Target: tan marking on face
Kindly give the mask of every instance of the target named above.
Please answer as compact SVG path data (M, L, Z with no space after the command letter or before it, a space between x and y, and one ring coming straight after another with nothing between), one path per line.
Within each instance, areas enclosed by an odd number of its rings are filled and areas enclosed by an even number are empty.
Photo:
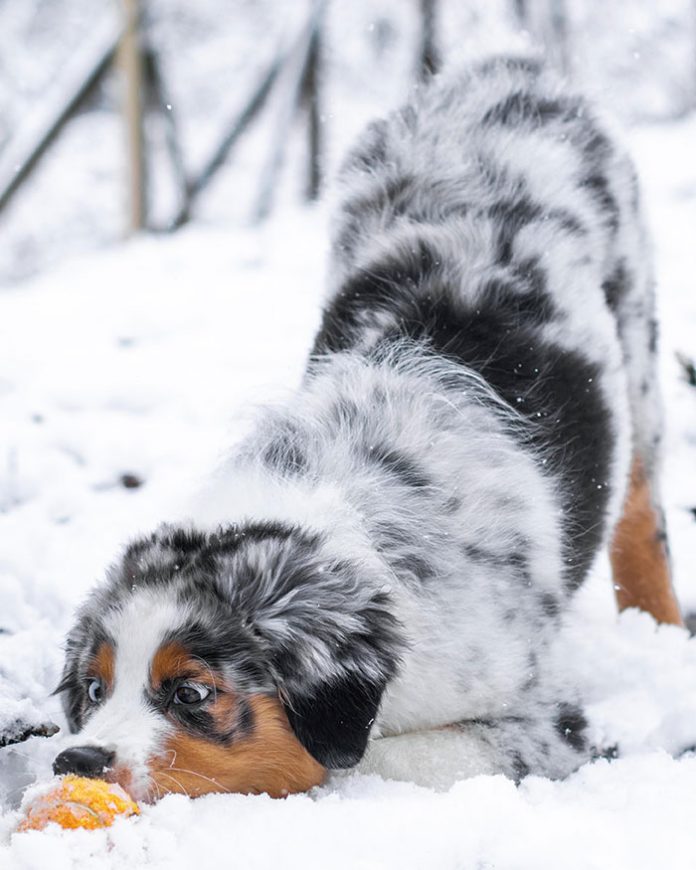
M256 695L248 699L253 712L254 719L252 733L224 746L190 734L181 725L166 741L163 752L149 762L149 771L154 784L153 795L166 792L176 792L196 796L212 792L233 792L249 794L266 793L273 797L281 797L306 790L325 781L326 770L303 748L292 731L278 697ZM213 705L211 712L216 721L230 723L234 714L233 694L225 692Z
M103 642L92 659L87 669L87 676L91 678L100 678L109 693L112 690L114 682L115 658L114 649L112 645L107 642Z
M153 689L157 690L166 679L185 678L201 682L214 688L215 682L215 675L204 663L192 656L180 643L169 643L160 647L153 657L150 669L150 679Z
M665 544L659 533L660 527L649 484L641 459L636 457L633 464L630 484L621 519L616 527L610 553L616 598L620 610L630 607L637 607L651 614L658 622L683 625L680 609L672 587L669 562Z

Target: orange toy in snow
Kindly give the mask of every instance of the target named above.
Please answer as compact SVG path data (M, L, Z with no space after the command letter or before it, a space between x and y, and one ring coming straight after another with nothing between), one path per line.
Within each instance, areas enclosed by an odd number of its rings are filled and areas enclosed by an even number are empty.
M67 775L61 778L54 788L33 800L26 810L26 817L18 827L19 831L40 830L53 821L65 829L96 829L110 826L117 816L127 816L139 814L139 807L119 785L100 780Z

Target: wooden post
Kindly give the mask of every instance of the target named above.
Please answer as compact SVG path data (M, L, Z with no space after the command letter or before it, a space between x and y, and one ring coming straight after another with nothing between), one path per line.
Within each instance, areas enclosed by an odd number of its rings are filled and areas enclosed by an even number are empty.
M122 0L125 18L125 25L119 52L123 83L123 107L127 140L128 182L128 211L127 230L131 233L145 228L147 219L146 208L146 163L144 133L144 68L141 38L141 0Z

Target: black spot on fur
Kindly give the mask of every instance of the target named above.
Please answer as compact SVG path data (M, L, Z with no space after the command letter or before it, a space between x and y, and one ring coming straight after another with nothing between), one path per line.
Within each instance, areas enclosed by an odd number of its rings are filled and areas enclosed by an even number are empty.
M355 196L344 202L343 207L344 212L358 220L359 225L368 217L385 212L395 215L401 215L406 212L410 203L418 192L417 184L411 175L400 175L383 181L377 178L371 190L359 196Z
M491 551L480 547L476 545L464 544L462 550L465 556L475 562L481 562L496 563L498 560L498 556Z
M411 488L422 489L431 485L431 481L414 460L395 450L379 446L372 446L366 449L366 459L377 464L399 480L403 485Z
M656 318L652 317L649 322L649 350L651 354L655 354L657 352L659 336L659 326ZM694 376L694 385L696 385L696 373Z
M357 404L351 400L343 396L339 396L332 405L331 410L337 424L342 427L351 428L362 416L361 411Z
M456 496L449 496L446 500L442 507L443 511L448 514L455 514L460 510L462 506L462 502L460 498Z
M495 221L497 228L497 259L503 265L508 265L512 261L514 240L518 233L528 225L535 222L553 222L567 232L578 235L586 234L586 230L578 218L566 209L546 209L526 196L518 196L510 199L498 201L487 209L486 216ZM536 262L536 268L541 269L540 265Z
M553 122L575 117L581 104L579 100L573 100L543 97L527 91L519 91L509 95L489 109L485 114L482 120L484 126L498 125L509 126L517 128L525 124L535 127L540 127Z
M527 225L540 219L543 214L543 209L537 204L528 199L517 198L497 202L488 209L487 216L495 221L498 229L497 252L497 259L503 264L509 264L512 258L513 242L518 233Z
M512 566L515 571L516 575L528 585L532 585L527 556L524 552L514 550L507 554L505 560L505 564Z
M589 191L597 206L605 223L612 233L616 233L619 227L620 217L620 210L618 202L610 189L609 181L605 175L599 172L593 172L580 181L580 186Z
M465 544L462 548L462 552L468 559L481 564L486 564L499 569L512 567L516 575L525 583L529 585L531 581L527 556L523 550L517 549L507 550L503 552L497 552L474 545ZM523 540L519 542L517 546L525 547L528 542Z
M554 595L550 593L544 593L540 598L540 604L541 608L546 615L552 618L557 617L560 613L561 608L559 599Z
M380 522L375 524L370 530L378 552L382 554L394 572L405 581L415 578L420 582L428 582L434 575L434 568L422 553L422 543L406 527L397 525L393 523Z
M619 310L621 304L631 289L631 279L624 261L620 261L616 266L614 270L608 278L603 282L602 287L607 304L611 310L615 313Z
M515 73L526 73L530 76L535 77L541 73L543 66L541 62L529 57L521 56L508 56L502 55L489 58L477 65L476 70L478 74L487 75L503 72L503 71Z
M545 323L554 318L557 313L550 295L547 291L547 278L546 273L537 260L530 258L518 264L508 278L496 277L487 280L480 290L483 299L489 304L511 311L516 311L521 319L535 321L540 324Z
M396 221L402 219L410 224L439 224L466 215L472 206L464 202L448 203L447 183L435 180L429 182L406 173L383 178L378 175L373 178L368 189L347 199L343 204L340 227L334 242L335 248L343 252L344 258L349 259L359 245L370 232L371 228L377 226L383 231Z
M592 122L589 117L585 116L583 120L584 126L583 128L586 134L582 144L583 152L589 163L596 165L603 163L609 158L613 150L611 142L607 135L598 129Z
M513 775L515 783L518 784L531 772L529 766L518 751L513 750L511 758L513 769Z
M555 727L557 732L572 748L578 752L582 752L586 749L587 743L585 732L588 724L583 712L579 707L569 704L561 704L558 714L555 721Z
M408 553L397 557L391 557L387 554L387 560L397 575L405 579L409 577L412 577L423 583L430 581L435 575L433 567L429 561L423 556L418 553L414 547L414 551Z
M299 441L299 433L289 427L284 433L275 436L266 448L262 456L263 463L282 473L289 475L299 475L307 469L307 457Z
M343 172L355 169L363 171L372 171L379 165L385 163L388 157L388 123L383 120L375 120L368 125L356 149L349 154L343 166Z

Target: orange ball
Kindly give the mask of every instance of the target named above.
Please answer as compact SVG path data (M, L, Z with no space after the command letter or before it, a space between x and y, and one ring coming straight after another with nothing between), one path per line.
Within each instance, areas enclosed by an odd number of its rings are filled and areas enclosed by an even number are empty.
M140 814L138 806L120 786L103 780L84 778L71 775L63 776L53 789L39 796L29 804L25 818L18 827L17 831L40 830L53 821L65 829L96 829L110 826L117 816L127 816Z

